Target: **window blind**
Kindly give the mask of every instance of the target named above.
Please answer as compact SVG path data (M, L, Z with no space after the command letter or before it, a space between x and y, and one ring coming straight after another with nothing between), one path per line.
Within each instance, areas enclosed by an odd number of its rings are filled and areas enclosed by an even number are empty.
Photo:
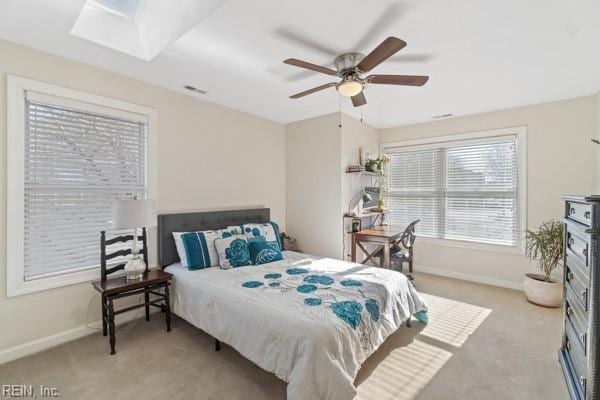
M110 230L109 222L112 218L112 205L116 199L144 198L146 189L147 122L87 111L83 102L81 109L37 100L36 96L28 96L25 106L26 118L25 140L24 253L25 280L31 280L99 267L99 234L101 230Z
M472 241L505 245L517 245L519 238L518 193L516 136L505 136L482 142L469 141L437 144L419 148L403 147L387 149L390 162L388 169L388 202L391 212L391 223L405 225L416 219L422 220L416 227L418 235L440 238Z

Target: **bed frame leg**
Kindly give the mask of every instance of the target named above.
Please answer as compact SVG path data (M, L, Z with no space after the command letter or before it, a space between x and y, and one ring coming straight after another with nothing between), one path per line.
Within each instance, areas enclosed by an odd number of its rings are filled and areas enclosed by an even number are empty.
M410 329L411 325L411 317L409 317L406 322L406 327L409 327Z
M221 344L219 340L215 339L215 352L217 352L221 350Z

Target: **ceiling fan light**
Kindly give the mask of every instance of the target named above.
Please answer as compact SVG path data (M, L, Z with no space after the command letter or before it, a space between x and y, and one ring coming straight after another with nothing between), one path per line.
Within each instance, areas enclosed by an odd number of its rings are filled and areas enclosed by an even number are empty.
M346 97L352 97L360 93L363 89L363 85L361 82L349 80L341 83L336 88L340 94Z

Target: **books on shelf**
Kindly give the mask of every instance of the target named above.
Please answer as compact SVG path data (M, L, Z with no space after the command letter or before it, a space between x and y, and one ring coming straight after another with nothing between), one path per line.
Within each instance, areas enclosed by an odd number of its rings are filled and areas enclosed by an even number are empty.
M361 172L365 171L365 168L359 165L351 165L346 168L346 172Z

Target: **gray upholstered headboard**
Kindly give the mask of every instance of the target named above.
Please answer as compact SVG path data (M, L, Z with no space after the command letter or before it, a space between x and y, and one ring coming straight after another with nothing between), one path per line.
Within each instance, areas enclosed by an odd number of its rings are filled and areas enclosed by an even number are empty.
M270 219L270 209L266 208L259 209L233 210L168 214L163 214L158 216L158 255L159 265L163 268L179 261L172 232L184 232L221 229L230 226L254 222L268 222Z

